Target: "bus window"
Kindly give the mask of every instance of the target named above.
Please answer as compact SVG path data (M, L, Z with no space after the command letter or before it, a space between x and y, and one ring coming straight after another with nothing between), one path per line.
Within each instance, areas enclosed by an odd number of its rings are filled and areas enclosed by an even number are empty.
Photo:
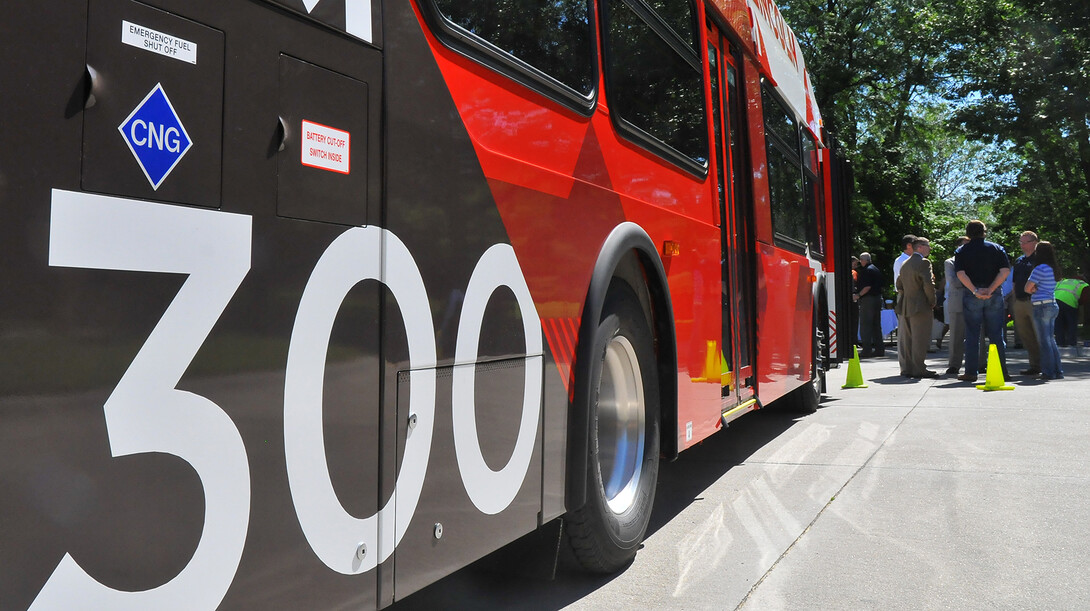
M591 21L591 6L589 0L559 0L542 4L531 0L433 0L423 5L441 17L437 32L446 43L470 52L471 56L535 89L548 88L547 94L556 92L588 109L597 82L594 33Z
M803 176L806 214L810 217L807 223L807 240L814 255L823 256L825 249L824 238L825 234L824 191L819 165L819 158L820 152L812 135L804 131L802 140L803 148Z
M605 2L606 84L611 107L619 119L618 128L626 136L695 173L702 175L706 172L708 160L708 138L703 102L703 86L699 58L690 42L680 39L678 34L657 15L647 10L646 6L636 1L609 0ZM691 16L691 5L687 2L673 4L685 7Z
M680 38L690 44L694 50L698 48L699 40L693 22L693 15L690 4L686 1L668 0L646 0L648 4L654 11Z
M807 211L804 203L801 164L799 157L799 133L796 121L766 87L762 91L768 166L768 175L772 214L772 222L778 245L801 250L807 241L807 225L812 217Z

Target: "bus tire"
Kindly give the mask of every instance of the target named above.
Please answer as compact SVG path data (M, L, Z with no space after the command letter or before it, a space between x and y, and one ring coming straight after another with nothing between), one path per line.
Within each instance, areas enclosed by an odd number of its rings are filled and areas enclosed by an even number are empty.
M566 516L568 539L577 560L586 570L602 573L615 572L631 562L644 537L650 519L659 465L660 433L660 401L656 361L649 322L635 293L622 281L611 285L595 336L593 357L583 370L591 383L590 430L588 447L586 503Z

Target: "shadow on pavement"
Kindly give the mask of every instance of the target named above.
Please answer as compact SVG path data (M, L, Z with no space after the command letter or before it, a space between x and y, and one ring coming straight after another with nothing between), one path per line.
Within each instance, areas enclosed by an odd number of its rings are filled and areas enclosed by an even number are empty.
M455 573L389 607L393 611L478 608L531 609L558 609L575 602L608 583L620 574L608 575L588 574L581 569L561 533L562 523L558 519ZM759 449L792 427L801 415L773 407L749 414L694 447L683 452L675 462L661 462L653 512L647 533L649 537L677 516L691 504L702 500L701 493L733 467L742 464Z

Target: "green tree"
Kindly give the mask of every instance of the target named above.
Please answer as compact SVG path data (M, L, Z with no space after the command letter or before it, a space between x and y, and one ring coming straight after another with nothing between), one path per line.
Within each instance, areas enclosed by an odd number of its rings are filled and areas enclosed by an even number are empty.
M949 97L961 103L958 118L970 135L985 141L1012 146L1022 160L1013 185L1002 185L991 194L997 221L1005 227L1031 229L1057 244L1061 261L1070 273L1077 267L1090 268L1090 71L1090 3L1055 0L957 0L950 5L955 24L950 33L951 51L947 58L950 75Z
M851 206L853 250L867 250L878 254L878 261L890 262L900 251L900 237L906 233L927 233L928 207L934 196L926 152L928 131L921 128L916 107L938 89L947 48L942 37L948 18L929 3L918 0L790 0L781 4L781 9L805 49L808 67L814 78L815 94L827 128L838 138L853 161L856 191Z

